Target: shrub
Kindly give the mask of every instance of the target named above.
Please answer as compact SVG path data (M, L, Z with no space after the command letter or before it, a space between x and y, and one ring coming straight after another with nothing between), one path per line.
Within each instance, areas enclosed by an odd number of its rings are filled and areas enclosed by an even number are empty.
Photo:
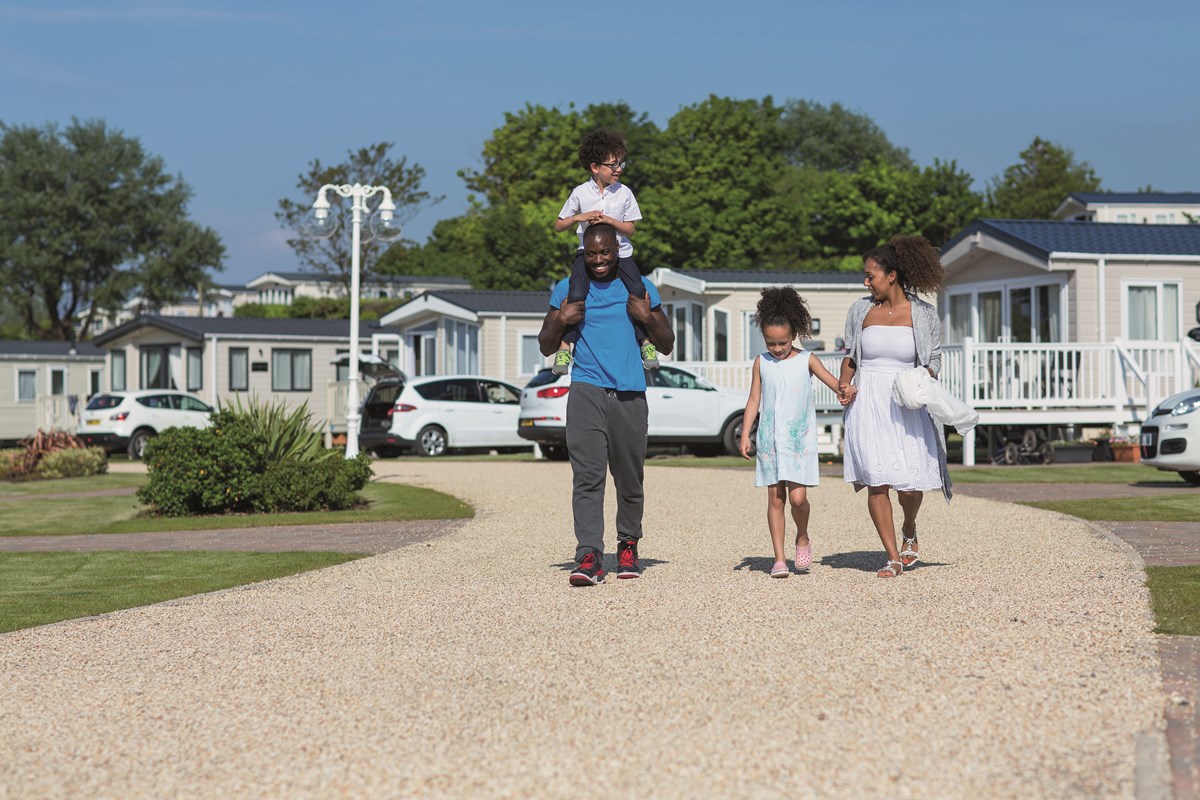
M265 408L252 403L243 408L240 403L213 413L208 429L172 428L149 441L144 458L150 479L138 492L139 500L166 516L346 509L358 502L356 493L372 477L367 455L350 460L342 459L337 451L325 449L305 407L289 413L280 405Z
M103 448L91 447L84 449L65 449L51 452L43 456L37 465L35 472L36 478L51 479L88 476L107 473L108 464L107 455Z
M262 477L261 490L262 495L260 512L282 512L316 510L343 510L354 506L359 499L357 492L365 486L371 476L370 458L364 453L349 461L339 458L326 459L316 463L303 463L295 461L281 461L269 466Z
M65 431L59 430L46 431L38 430L35 434L18 442L20 447L14 450L5 450L0 458L0 471L5 479L55 478L81 474L94 474L107 470L107 455L103 457L105 464L103 468L98 468L91 472L81 473L68 472L63 474L58 474L58 468L43 473L39 468L40 463L49 456L64 452L82 452L85 448L81 441ZM95 457L65 456L63 463L92 463Z
M0 451L0 478L7 480L21 477L24 473L24 460L26 452L26 448L7 448Z
M254 511L260 478L267 465L263 457L265 438L228 410L213 413L210 428L170 428L149 441L143 459L147 466L149 479L138 492L138 499L165 516L182 516Z

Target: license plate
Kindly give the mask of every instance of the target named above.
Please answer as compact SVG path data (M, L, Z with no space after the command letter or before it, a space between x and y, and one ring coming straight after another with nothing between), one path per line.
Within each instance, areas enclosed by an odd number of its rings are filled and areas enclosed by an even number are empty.
M519 427L533 427L534 423L532 419L519 420Z
M1154 443L1154 433L1143 433L1140 437L1140 445L1144 447L1152 447Z
M96 419L90 419L86 421L86 424L90 426L100 424L100 420Z

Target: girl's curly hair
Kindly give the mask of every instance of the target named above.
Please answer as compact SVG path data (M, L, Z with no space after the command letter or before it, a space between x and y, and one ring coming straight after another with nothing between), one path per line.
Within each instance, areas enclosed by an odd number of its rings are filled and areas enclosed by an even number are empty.
M756 310L755 322L761 330L767 326L786 325L790 327L794 337L807 338L811 337L812 316L805 302L792 286L763 288Z
M578 152L579 161L585 170L590 170L591 164L600 164L606 162L611 155L619 161L623 159L627 152L627 144L624 134L614 128L600 127L586 132L580 140Z
M863 261L872 260L886 272L896 272L898 280L903 290L929 294L935 293L944 287L945 272L940 260L939 251L924 237L916 235L898 235L892 237L886 244L868 251L863 257Z

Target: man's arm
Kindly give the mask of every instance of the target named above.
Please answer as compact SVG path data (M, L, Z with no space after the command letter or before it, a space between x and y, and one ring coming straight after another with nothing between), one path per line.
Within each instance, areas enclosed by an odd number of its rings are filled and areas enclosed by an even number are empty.
M630 295L627 305L627 309L632 316L642 324L646 331L647 337L660 353L668 355L672 352L675 341L675 335L665 314L659 306L652 311L650 305L650 299L648 295L641 297Z
M568 327L577 323L584 318L585 301L572 302L564 301L559 309L552 308L548 311L538 335L539 348L543 356L550 356L558 350L565 332Z

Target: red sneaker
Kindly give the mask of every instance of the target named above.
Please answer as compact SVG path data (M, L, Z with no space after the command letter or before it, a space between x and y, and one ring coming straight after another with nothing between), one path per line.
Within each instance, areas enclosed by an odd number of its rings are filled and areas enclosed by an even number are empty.
M606 573L601 564L602 557L593 552L588 552L581 560L575 570L571 573L569 581L572 586L588 586L595 585L604 581Z
M634 539L618 542L618 564L617 577L621 579L638 578L642 574L637 551L638 542Z

